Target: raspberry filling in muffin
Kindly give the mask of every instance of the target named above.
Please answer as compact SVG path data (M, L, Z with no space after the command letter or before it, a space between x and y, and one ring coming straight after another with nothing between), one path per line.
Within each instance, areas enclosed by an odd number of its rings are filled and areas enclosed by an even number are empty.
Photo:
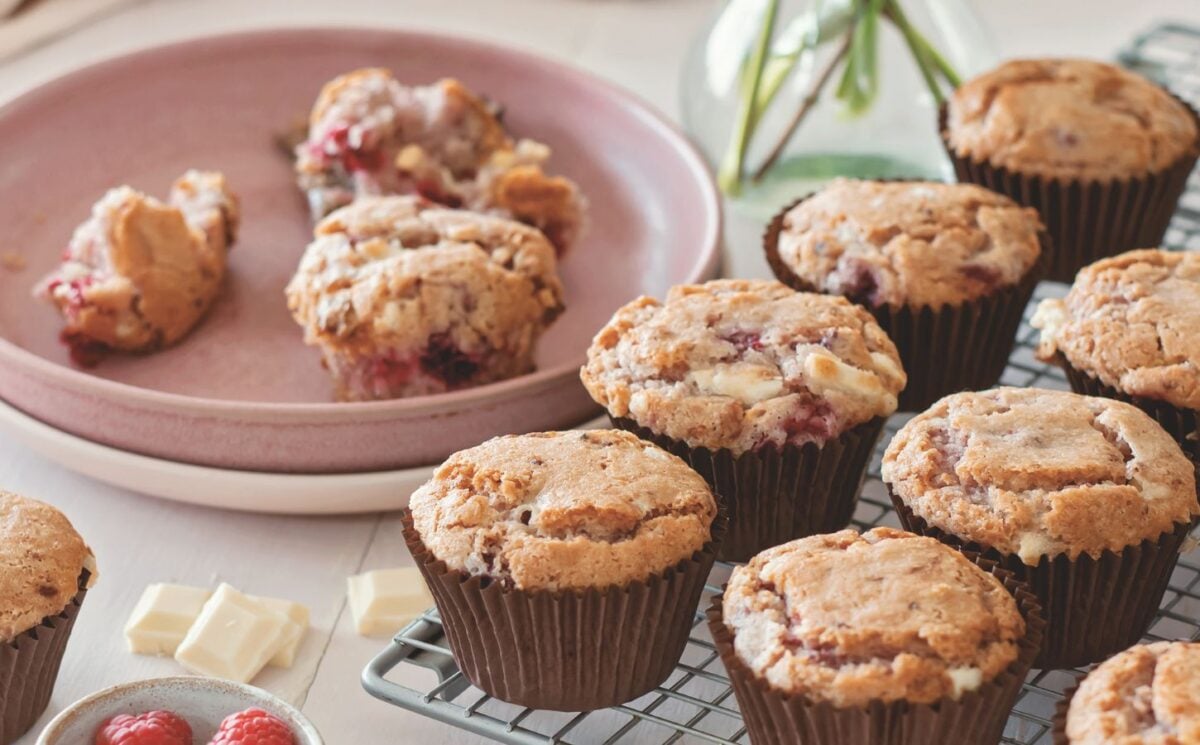
M442 208L418 196L364 197L321 221L286 294L294 317L306 330L306 342L321 347L324 363L335 380L339 399L365 400L440 393L520 375L533 370L537 339L562 311L562 287L557 275L554 249L538 230L510 220Z
M529 140L513 141L502 127L499 108L472 93L457 81L447 79L428 86L404 86L389 71L377 68L354 71L325 85L311 114L308 139L296 147L296 171L299 184L306 194L316 220L362 195L416 194L448 207L462 207L520 220L543 231L560 252L574 242L582 226L584 202L576 186L565 178L546 175L542 168L552 153L545 145Z
M697 447L728 448L736 453L789 444L822 443L867 420L892 413L905 380L894 346L866 311L838 297L794 292L778 282L725 280L673 288L664 303L644 297L622 308L595 339L581 377L594 398L616 417L630 417L642 426Z
M238 199L228 188L222 174L192 170L174 182L167 204L124 185L111 190L93 206L91 217L75 230L59 267L36 286L34 294L55 304L67 323L61 335L77 364L96 364L107 350L143 352L171 345L187 334L209 308L219 291L226 269L226 254L235 239L240 217Z

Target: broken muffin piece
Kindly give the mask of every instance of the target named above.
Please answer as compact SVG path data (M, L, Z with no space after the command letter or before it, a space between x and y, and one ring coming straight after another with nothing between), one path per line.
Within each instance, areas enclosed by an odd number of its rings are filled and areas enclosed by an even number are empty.
M288 304L309 345L319 346L340 400L359 401L441 393L523 375L534 369L534 354L539 337L562 311L562 290L553 247L539 230L509 219L444 208L418 196L364 197L321 220L287 290Z
M220 173L189 170L173 184L167 204L125 185L112 189L93 206L91 217L76 229L65 251L62 264L35 286L35 295L54 303L66 321L62 336L77 364L95 364L106 351L147 352L175 344L197 324L218 294L226 269L226 255L236 237L240 216L238 200Z
M307 139L295 148L298 185L305 192L315 221L361 196L416 194L437 203L512 218L543 231L560 254L577 239L583 222L584 201L576 185L566 178L547 175L542 168L552 152L546 145L529 140L514 141L504 130L499 109L452 78L427 86L403 86L387 69L371 68L348 73L329 82L322 90L310 116Z

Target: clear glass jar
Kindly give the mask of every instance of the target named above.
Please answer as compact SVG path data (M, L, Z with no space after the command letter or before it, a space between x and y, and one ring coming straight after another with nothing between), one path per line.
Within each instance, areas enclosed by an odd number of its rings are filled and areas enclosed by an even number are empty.
M744 158L745 176L734 204L750 216L765 217L836 176L875 178L913 177L941 179L953 176L937 134L937 103L900 31L882 18L877 25L877 93L872 105L859 115L848 115L846 105L835 97L844 59L837 61L844 37L837 34L838 11L847 12L852 0L780 0L765 80L770 78L771 66L793 54L795 62L776 95L760 116ZM737 125L746 67L758 43L770 0L729 0L692 46L684 67L681 108L685 127L716 169L721 167ZM994 42L968 0L898 0L909 21L964 79L997 64ZM757 181L752 176L782 137L816 81L827 68L833 72L773 166ZM821 19L819 37L813 23Z

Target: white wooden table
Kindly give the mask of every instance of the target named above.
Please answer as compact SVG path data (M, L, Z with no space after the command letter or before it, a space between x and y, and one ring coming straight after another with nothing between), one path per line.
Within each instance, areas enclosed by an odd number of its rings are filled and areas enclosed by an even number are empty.
M480 742L476 738L375 701L360 689L359 672L385 642L355 636L344 599L345 577L361 571L409 563L394 514L333 518L293 518L232 514L166 503L99 484L54 466L0 433L0 487L49 501L64 509L98 555L102 578L87 602L66 657L50 709L43 721L77 698L111 684L178 673L174 661L133 656L126 653L120 627L145 585L160 580L208 586L225 580L251 593L287 597L311 606L314 624L291 671L269 670L255 682L304 708L331 745L381 745L404 742ZM124 51L200 34L281 25L341 24L406 26L449 31L517 45L582 66L632 89L673 117L677 113L677 71L689 40L717 4L717 0L452 0L145 0L0 64L0 101L70 70ZM1158 19L1168 17L1200 24L1200 4L1193 0L1010 0L979 3L1005 55L1034 54L1110 55L1129 35ZM745 275L764 273L756 253L758 226L732 216L727 236L734 272ZM32 745L34 733L18 743Z

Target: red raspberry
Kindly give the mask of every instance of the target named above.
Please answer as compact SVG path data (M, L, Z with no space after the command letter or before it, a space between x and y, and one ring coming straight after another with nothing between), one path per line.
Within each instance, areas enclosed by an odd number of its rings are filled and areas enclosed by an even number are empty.
M209 745L295 745L294 735L288 725L277 717L257 708L250 709L230 715L224 719Z
M135 716L127 715L119 715L104 722L96 734L95 745L193 745L193 734L190 726L181 716L168 711L152 711Z

